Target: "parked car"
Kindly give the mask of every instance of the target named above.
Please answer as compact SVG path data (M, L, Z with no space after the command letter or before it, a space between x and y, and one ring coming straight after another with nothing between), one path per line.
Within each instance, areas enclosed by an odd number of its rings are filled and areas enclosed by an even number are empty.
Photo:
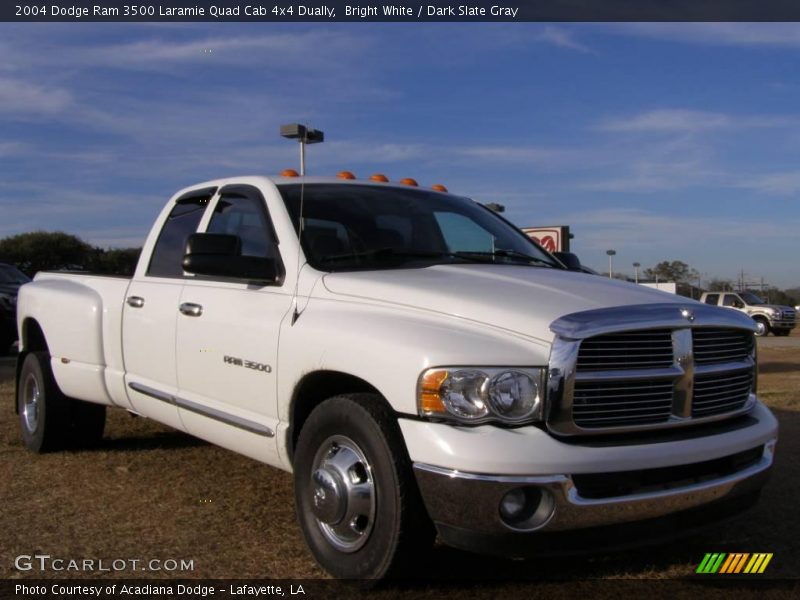
M20 286L30 281L28 277L13 265L0 263L0 355L6 354L17 339L16 316L17 297Z
M150 231L133 278L43 272L21 289L18 322L21 330L17 406L24 444L35 453L100 440L107 406L130 410L294 474L296 514L313 557L330 573L341 578L380 578L413 571L436 536L445 544L485 553L521 556L571 543L617 545L684 533L752 506L769 474L778 433L776 419L756 395L755 324L748 316L632 284L573 272L498 215L466 198L409 184L348 179L246 176L206 182L179 191L168 201Z
M787 336L796 325L796 310L789 306L776 305L768 304L753 292L707 292L702 295L700 301L707 304L738 310L750 316L755 322L757 326L756 336L765 336L771 332L777 336Z

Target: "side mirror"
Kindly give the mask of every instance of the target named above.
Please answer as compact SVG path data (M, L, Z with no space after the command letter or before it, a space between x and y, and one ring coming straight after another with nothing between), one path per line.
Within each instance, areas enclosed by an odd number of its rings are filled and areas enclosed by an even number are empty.
M573 253L567 252L553 252L553 254L568 270L573 271L581 271L581 264L579 259L577 255Z
M246 256L241 256L241 240L238 236L225 234L197 233L190 235L187 241L182 265L185 272L208 276L260 281L277 282L279 278L279 270L277 260L273 258Z

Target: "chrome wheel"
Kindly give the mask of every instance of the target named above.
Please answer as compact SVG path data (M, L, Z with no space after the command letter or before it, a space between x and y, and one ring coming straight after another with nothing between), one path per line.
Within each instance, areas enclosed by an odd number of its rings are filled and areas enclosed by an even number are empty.
M39 421L39 411L41 396L39 384L36 378L33 374L28 374L23 385L23 405L22 409L23 415L23 421L27 430L31 433L36 432Z
M756 320L756 330L755 335L758 337L766 336L768 332L767 325L764 321Z
M376 514L376 495L372 471L364 453L354 441L345 436L335 435L326 439L317 452L312 463L310 492L312 512L323 535L339 551L354 552L365 544L373 527Z

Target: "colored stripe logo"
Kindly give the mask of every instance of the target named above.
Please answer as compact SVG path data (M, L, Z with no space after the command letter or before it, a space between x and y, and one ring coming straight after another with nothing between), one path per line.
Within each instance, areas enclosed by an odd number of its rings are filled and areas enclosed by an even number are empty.
M701 574L762 574L773 557L773 553L707 553L703 560L697 568L696 573Z

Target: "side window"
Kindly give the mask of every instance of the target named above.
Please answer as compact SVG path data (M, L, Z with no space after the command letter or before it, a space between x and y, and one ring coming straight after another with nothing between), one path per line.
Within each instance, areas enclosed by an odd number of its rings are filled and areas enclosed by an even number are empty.
M450 252L466 251L477 252L492 252L494 248L494 237L487 231L465 216L449 212L436 212L434 214L440 228L441 232Z
M186 243L188 236L196 231L205 209L209 201L216 191L216 187L193 191L178 199L164 224L154 248L147 271L148 276L159 277L180 278L184 277L182 262Z
M706 296L705 303L708 304L713 305L717 305L719 300L719 294L709 294Z
M723 300L723 306L734 307L739 308L743 306L743 304L739 298L739 297L733 294L725 294Z
M270 223L267 219L266 209L262 198L256 196L235 191L227 192L223 190L210 221L207 232L235 235L240 237L242 245L241 255L266 258L271 257L276 257L276 239Z

